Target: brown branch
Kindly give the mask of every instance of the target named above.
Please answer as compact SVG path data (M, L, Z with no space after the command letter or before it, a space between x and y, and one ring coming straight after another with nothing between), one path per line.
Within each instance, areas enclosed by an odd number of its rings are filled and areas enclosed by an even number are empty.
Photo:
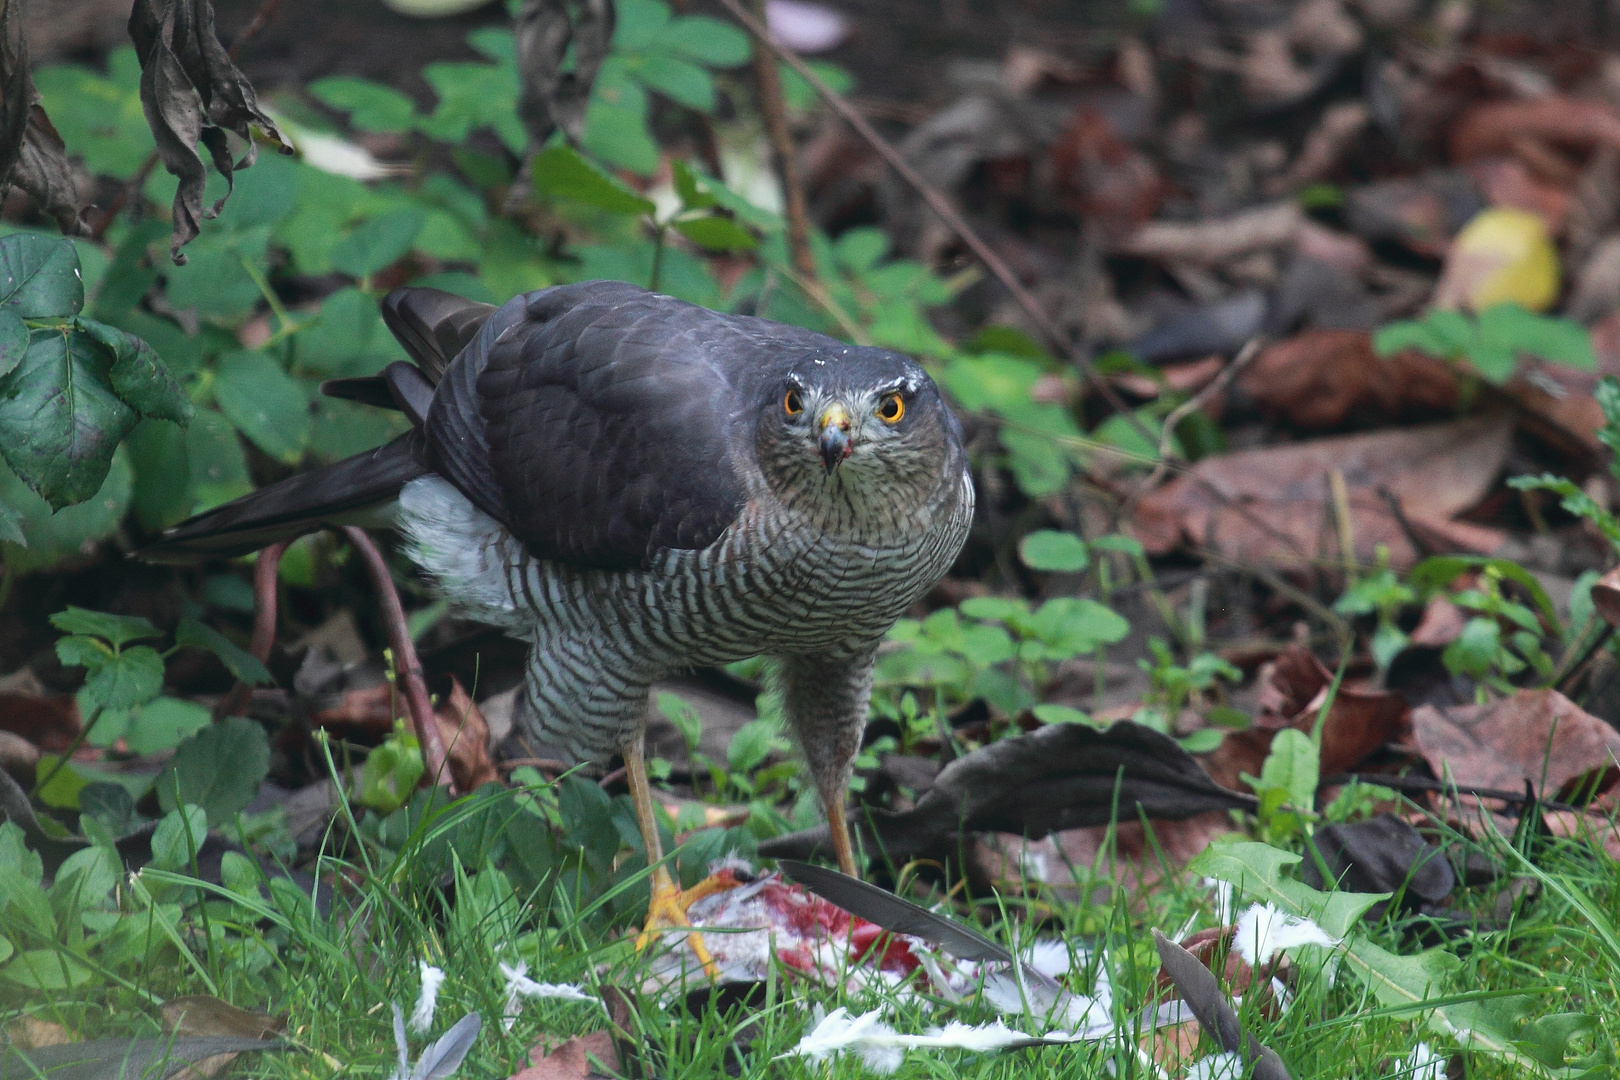
M830 87L795 54L775 39L766 26L743 6L742 0L719 0L759 43L802 77L832 109L862 137L906 183L910 185L1007 290L1035 326L1051 344L1070 359L1114 411L1124 416L1143 439L1151 444L1155 436L1113 388L1101 376L1090 359L1078 350L1013 272L956 210L950 199L921 176L889 141L883 138L845 97Z
M783 193L790 258L798 274L811 281L816 279L816 268L810 244L808 209L798 170L796 150L788 120L779 71L774 57L767 50L755 49L753 56L753 67L760 97L759 105L773 153L774 164ZM755 19L764 23L764 0L751 0Z
M365 531L357 526L342 526L340 531L361 555L378 593L384 621L393 654L397 681L402 691L422 752L427 775L432 783L445 785L454 793L455 786L447 767L445 750L418 656L411 638L401 602L389 568L378 548Z
M236 60L247 43L259 34L264 27L278 12L283 0L264 0L254 15L234 40L228 51L231 60Z
M277 589L279 564L291 541L280 541L261 550L255 562L254 575L255 621L250 647L251 654L262 663L267 663L275 640L278 610ZM215 721L240 712L251 696L251 686L238 679L227 694L214 707L212 717Z

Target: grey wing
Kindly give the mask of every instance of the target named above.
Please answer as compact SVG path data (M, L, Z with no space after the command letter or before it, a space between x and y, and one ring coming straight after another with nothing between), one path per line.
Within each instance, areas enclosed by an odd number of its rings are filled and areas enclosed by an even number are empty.
M661 549L699 549L711 545L737 517L746 496L732 459L733 447L746 441L747 393L729 377L736 362L751 359L730 318L622 283L594 282L545 290L525 297L525 316L497 333L495 324L450 369L436 394L426 431L438 459L434 465L482 508L503 522L535 555L578 565L612 568L644 566Z

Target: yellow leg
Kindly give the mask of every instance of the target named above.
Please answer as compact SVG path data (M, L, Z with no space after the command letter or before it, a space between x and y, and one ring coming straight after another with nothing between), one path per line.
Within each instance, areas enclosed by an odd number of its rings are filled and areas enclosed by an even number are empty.
M841 791L836 798L825 799L828 820L835 854L840 870L847 875L854 877L860 877L846 818Z
M623 750L626 771L639 828L643 837L649 865L653 867L651 881L651 898L647 920L637 942L637 950L646 948L662 930L690 926L685 912L692 903L704 896L736 886L738 882L728 874L721 878L710 877L684 893L678 886L663 863L663 854L650 785L646 773L642 736L638 734ZM685 938L710 978L718 977L718 970L700 933L691 930Z

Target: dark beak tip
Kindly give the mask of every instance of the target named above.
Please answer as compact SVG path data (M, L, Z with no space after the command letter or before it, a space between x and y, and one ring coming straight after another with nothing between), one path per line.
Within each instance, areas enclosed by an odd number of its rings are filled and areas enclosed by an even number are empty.
M819 441L820 453L827 473L831 474L851 452L850 438L847 432L838 427L829 427L822 434Z

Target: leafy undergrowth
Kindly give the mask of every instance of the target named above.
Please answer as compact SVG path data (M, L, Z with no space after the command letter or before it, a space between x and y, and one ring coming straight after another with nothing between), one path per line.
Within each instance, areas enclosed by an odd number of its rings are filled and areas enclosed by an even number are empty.
M810 981L779 964L741 1000L644 989L653 953L638 953L628 929L646 903L645 870L629 858L605 889L595 888L591 831L612 828L610 807L570 799L567 778L559 785L484 791L446 805L419 798L389 845L342 806L326 845L309 878L227 851L215 885L193 876L206 840L202 812L191 806L165 817L151 837L152 863L124 879L104 844L73 855L42 891L39 857L25 850L17 825L0 826L4 936L32 960L36 986L19 988L15 965L0 997L14 1039L46 1029L78 1037L164 1037L160 1005L183 995L211 995L266 1014L284 1013L288 1051L264 1055L249 1071L270 1076L385 1075L395 1064L392 1004L420 1014L425 964L443 972L432 1023L410 1037L417 1051L469 1012L485 1021L462 1075L508 1077L529 1063L528 1051L605 1027L603 996L616 987L634 1003L625 1022L638 1059L621 1063L629 1076L859 1076L874 1070L854 1052L820 1063L795 1052L822 1012L876 1010L895 1031L918 1034L956 1020L1042 1034L1044 1018L1003 1012L972 994L954 1005L911 980ZM1314 921L1335 944L1292 947L1238 1001L1242 1027L1279 1053L1294 1077L1608 1076L1615 1057L1610 1003L1620 991L1620 939L1607 913L1620 909L1618 865L1580 840L1471 841L1446 831L1446 854L1457 866L1494 867L1494 880L1453 894L1446 910L1418 916L1396 899L1381 918L1357 921L1376 895L1315 892L1296 879L1297 855L1250 841L1219 842L1152 892L1122 887L1088 867L1070 868L1082 902L989 896L953 909L1019 954L1045 939L1068 957L1063 983L1111 1016L1114 1031L1089 1042L982 1054L958 1049L913 1049L902 1059L897 1076L1243 1075L1215 1071L1219 1046L1191 1026L1143 1029L1141 1009L1171 997L1149 929L1176 939L1228 924L1251 903ZM542 834L549 815L562 831L548 867L505 847ZM582 995L532 999L511 993L514 969L536 982L576 987ZM1443 1063L1468 1042L1458 1074ZM942 899L914 881L919 901Z

